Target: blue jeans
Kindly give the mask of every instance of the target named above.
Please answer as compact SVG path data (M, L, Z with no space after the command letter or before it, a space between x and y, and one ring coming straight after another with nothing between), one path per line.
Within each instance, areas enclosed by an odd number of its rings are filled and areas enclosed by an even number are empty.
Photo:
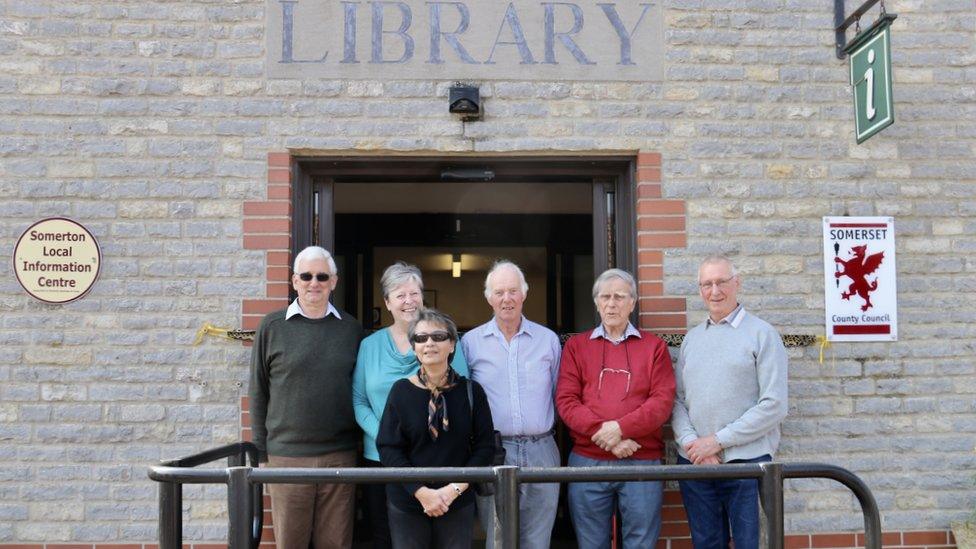
M758 480L752 479L722 479L718 480L696 480L678 481L691 532L694 549L724 549L728 547L730 534L735 543L735 549L757 549L759 544ZM745 460L734 460L728 463L754 463L771 461L771 456L765 455L757 458ZM687 465L691 462L678 455L678 464Z
M658 481L641 482L596 482L570 483L568 489L570 512L579 548L584 549L606 549L610 547L612 517L616 508L620 510L622 525L622 548L627 549L642 549L655 547L661 528L661 518L660 514L663 496L663 484ZM660 460L613 459L609 460L598 460L582 456L574 452L570 454L568 465L575 467L628 466L660 465Z
M559 483L521 483L519 487L520 539L519 548L524 549L548 549L558 506ZM507 438L502 441L506 451L505 464L523 467L558 467L560 459L558 448L553 435L532 440L527 437ZM477 497L478 515L486 532L486 547L493 548L495 529L492 525L496 523L495 496Z

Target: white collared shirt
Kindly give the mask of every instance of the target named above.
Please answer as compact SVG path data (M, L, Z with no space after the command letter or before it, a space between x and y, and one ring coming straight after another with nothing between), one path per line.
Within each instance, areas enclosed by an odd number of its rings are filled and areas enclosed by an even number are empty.
M710 326L725 323L730 325L734 328L738 328L739 324L741 324L744 314L744 309L741 304L737 304L736 308L728 315L719 321L717 322L712 321L710 317L706 318L705 326L706 330Z
M602 322L592 332L590 336L590 340L601 337L615 345L616 345L630 337L634 336L640 338L642 337L639 331L628 321L627 327L622 337L618 340L613 340L607 335Z
M285 315L286 321L295 315L300 315L306 318L310 318L302 309L297 298L288 306ZM328 308L324 316L333 315L338 319L342 319L338 311L330 301L328 304Z

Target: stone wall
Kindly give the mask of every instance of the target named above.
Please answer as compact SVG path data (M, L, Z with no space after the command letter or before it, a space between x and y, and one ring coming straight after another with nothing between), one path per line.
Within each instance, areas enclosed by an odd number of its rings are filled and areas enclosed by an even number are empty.
M892 34L896 124L863 145L855 145L846 64L834 58L831 3L794 0L666 1L666 77L659 83L482 82L486 119L463 124L446 113L448 81L353 81L265 79L263 1L0 2L0 250L9 258L18 234L42 216L65 215L84 223L98 238L103 250L103 273L89 296L66 306L43 305L23 294L6 260L0 266L0 543L147 542L155 539L156 501L145 467L161 459L239 439L248 350L238 343L211 338L194 347L195 331L205 322L232 327L261 309L242 308L242 301L274 297L266 275L282 272L288 258L246 244L251 234L280 228L245 224L246 204L273 201L278 154L595 153L660 153L660 197L646 197L645 203L683 204L684 224L639 227L638 245L666 251L641 255L641 280L664 299L687 299L689 326L704 318L693 279L699 257L717 251L733 254L743 273L743 303L786 333L823 333L821 215L894 215L898 246L900 342L834 344L820 364L815 347L791 350L791 414L785 425L781 459L830 462L849 468L867 480L882 507L885 529L906 545L925 539L936 545L950 522L973 509L976 424L976 297L976 11L971 0L889 1L886 9L899 15ZM799 545L819 543L810 534L859 530L858 506L849 493L823 481L792 481L787 484L787 528ZM216 542L225 535L223 487L187 487L185 539ZM659 233L680 233L670 244Z

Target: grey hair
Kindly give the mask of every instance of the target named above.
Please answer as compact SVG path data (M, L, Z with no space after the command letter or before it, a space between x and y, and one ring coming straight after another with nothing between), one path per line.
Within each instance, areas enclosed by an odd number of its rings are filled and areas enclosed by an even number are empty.
M330 274L334 275L338 274L336 264L330 252L319 246L309 246L300 251L296 256L293 265L293 272L297 274L299 270L299 263L308 260L321 259L327 262L330 270Z
M421 271L415 265L409 264L403 261L398 261L385 269L381 278L381 285L383 298L387 299L392 292L399 287L411 281L416 283L422 292L424 286Z
M703 259L700 264L699 271L704 265L709 264L726 263L730 269L730 276L735 277L739 275L738 271L732 260L727 256L719 254L713 254Z
M486 276L484 284L484 294L486 299L490 297L492 292L490 284L492 276L499 270L503 268L510 268L514 270L518 276L520 285L523 295L527 295L529 287L523 272L513 261L503 259L503 260L496 261Z
M596 279L592 288L592 295L594 300L596 300L601 286L605 283L614 278L621 279L629 285L631 298L638 299L636 279L630 273L621 269L612 268L605 271Z

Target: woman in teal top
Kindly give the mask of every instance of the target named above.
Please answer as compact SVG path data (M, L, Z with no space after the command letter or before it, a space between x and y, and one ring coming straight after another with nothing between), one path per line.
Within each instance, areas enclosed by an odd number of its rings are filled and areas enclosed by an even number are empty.
M386 308L390 311L394 320L393 324L374 333L361 342L353 378L352 399L357 422L364 431L364 456L367 467L381 467L376 441L380 422L392 385L399 379L408 377L417 372L419 364L407 334L409 324L423 307L423 284L420 269L400 261L386 268L380 280ZM392 548L386 509L386 487L382 484L366 484L364 490L375 549ZM459 375L468 376L468 367L459 346L450 365Z

